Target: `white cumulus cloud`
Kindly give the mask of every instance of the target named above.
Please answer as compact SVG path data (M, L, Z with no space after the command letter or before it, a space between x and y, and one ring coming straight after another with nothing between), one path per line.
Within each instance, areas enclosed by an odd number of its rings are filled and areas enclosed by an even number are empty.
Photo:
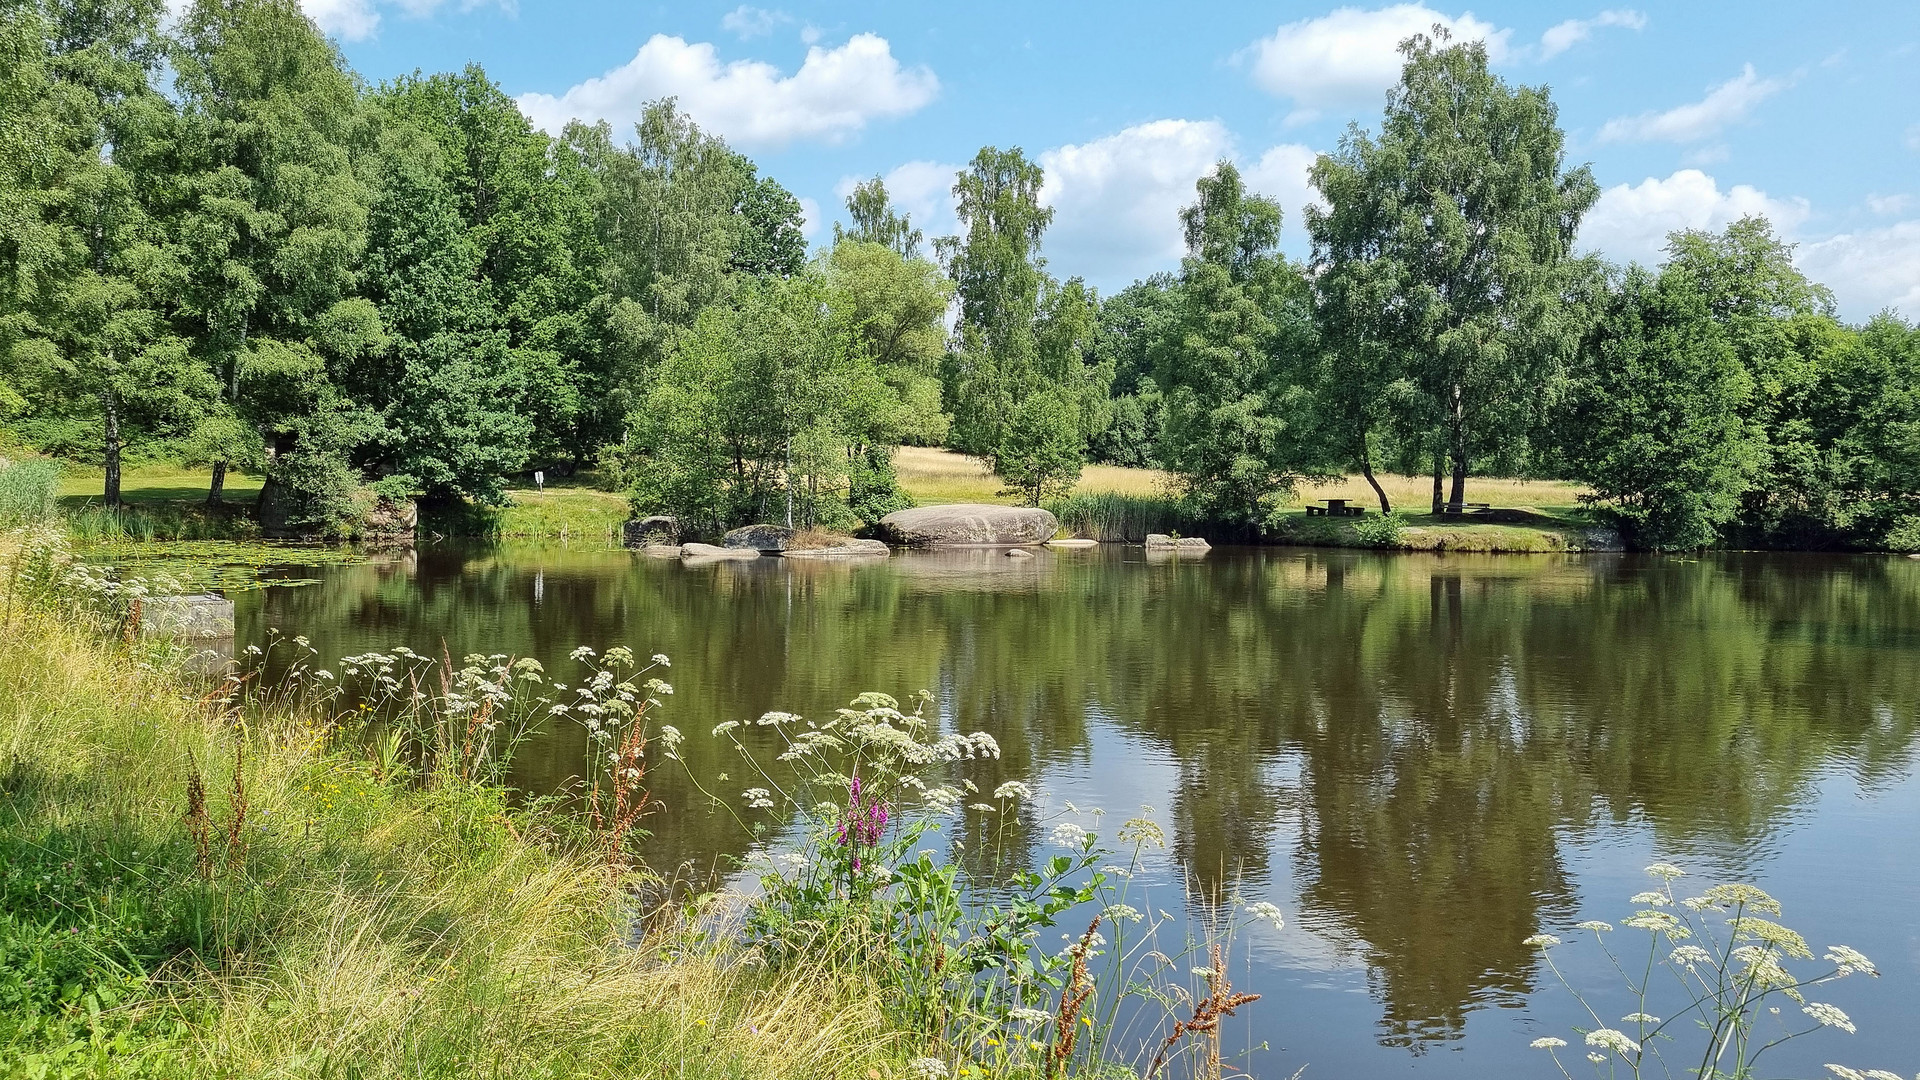
M1621 28L1640 31L1648 24L1644 13L1630 9L1608 9L1589 19L1568 19L1543 32L1537 51L1540 60L1549 59L1590 38L1595 30L1605 28Z
M775 147L800 139L838 142L863 129L870 121L911 114L933 100L940 86L933 72L926 67L902 68L885 38L862 32L837 48L810 47L800 69L788 76L764 61L722 62L711 43L690 43L681 38L656 33L627 64L574 86L559 96L531 92L518 98L521 108L542 128L555 133L571 119L606 120L621 128L637 119L646 102L673 95L696 122L742 146Z
M1453 18L1418 3L1402 3L1375 10L1344 7L1323 16L1281 25L1273 35L1259 40L1249 47L1254 81L1270 93L1292 99L1296 107L1289 123L1310 121L1325 111L1379 104L1385 92L1398 80L1402 64L1398 44L1415 34L1428 33L1436 23L1448 27L1455 41L1478 40L1486 43L1490 60L1499 62L1508 56L1511 33L1466 13Z
M1607 189L1583 222L1578 240L1580 248L1601 252L1617 262L1637 261L1650 267L1664 261L1667 234L1682 229L1719 230L1742 217L1756 213L1767 217L1781 235L1788 235L1807 218L1811 209L1805 199L1777 199L1750 185L1735 185L1723 191L1713 177L1697 169L1682 169L1663 179L1649 177L1636 185L1621 184Z
M1291 240L1298 241L1305 235L1304 210L1309 205L1326 205L1312 185L1307 174L1319 156L1317 151L1300 144L1281 144L1270 148L1256 160L1242 165L1242 171L1250 189L1277 201L1284 210L1283 235L1292 234ZM1289 248L1303 246L1297 243L1288 243Z
M1070 144L1043 152L1038 158L1047 175L1040 197L1056 212L1044 242L1048 259L1060 276L1079 274L1105 282L1129 280L1176 263L1185 250L1177 212L1194 199L1195 181L1231 152L1232 137L1220 122L1166 119L1140 124L1083 144Z
M347 41L362 41L373 37L380 27L382 7L396 7L410 17L428 17L451 3L462 13L484 6L497 6L510 12L516 9L515 0L388 0L384 3L373 0L300 0L302 9L325 34ZM191 0L168 0L167 5L172 18L176 20L190 7Z
M1920 318L1920 220L1907 220L1887 227L1840 234L1821 241L1803 244L1796 254L1796 262L1805 273L1833 289L1842 317L1861 321L1890 306L1909 319Z
M1787 80L1759 77L1752 64L1747 64L1739 76L1710 88L1705 98L1664 111L1647 112L1637 116L1615 118L1604 125L1599 134L1600 142L1641 141L1693 142L1711 137L1726 127L1745 119L1758 104L1787 87Z

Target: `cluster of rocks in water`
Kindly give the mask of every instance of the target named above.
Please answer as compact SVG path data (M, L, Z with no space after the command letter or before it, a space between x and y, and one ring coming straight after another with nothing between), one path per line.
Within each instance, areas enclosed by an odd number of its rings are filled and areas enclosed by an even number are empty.
M1045 509L987 504L952 504L911 508L888 515L877 525L878 538L868 539L828 535L771 524L748 525L726 532L720 544L682 541L679 523L672 517L656 516L626 521L622 534L625 545L652 555L696 561L749 560L771 555L792 559L852 559L889 557L893 546L921 549L1003 549L1010 558L1032 557L1034 547L1080 548L1097 546L1092 539L1054 539L1060 525L1054 515ZM1210 547L1204 539L1153 534L1146 539L1150 553L1202 554Z

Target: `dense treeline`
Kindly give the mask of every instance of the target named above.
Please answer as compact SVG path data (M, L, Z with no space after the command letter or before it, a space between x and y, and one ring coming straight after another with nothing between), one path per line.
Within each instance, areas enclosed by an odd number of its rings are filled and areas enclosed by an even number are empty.
M1491 76L1482 46L1416 36L1377 130L1354 129L1314 167L1306 263L1281 255L1282 212L1222 161L1181 216L1188 254L1181 267L1105 297L1046 270L1041 168L1018 149L984 148L955 179L958 235L929 239L892 206L879 179L855 189L830 248L809 254L796 197L664 100L627 132L577 123L549 138L478 68L366 86L290 0L203 0L170 26L160 0L8 0L0 6L0 415L15 438L51 453L104 463L110 504L127 453L204 465L215 505L229 468L265 474L261 514L298 532L340 529L373 498L497 499L510 474L594 466L632 492L637 510L674 512L698 532L760 519L851 530L905 504L890 465L898 444L945 445L988 461L1010 489L1032 503L1072 487L1086 459L1168 469L1196 514L1256 532L1302 483L1346 472L1432 473L1434 512L1466 500L1475 473L1579 479L1640 546L1684 549L1718 542L1920 549L1920 331L1889 314L1849 327L1762 219L1673 237L1663 267L1619 269L1573 250L1579 223L1599 194L1587 168L1569 168L1550 93Z

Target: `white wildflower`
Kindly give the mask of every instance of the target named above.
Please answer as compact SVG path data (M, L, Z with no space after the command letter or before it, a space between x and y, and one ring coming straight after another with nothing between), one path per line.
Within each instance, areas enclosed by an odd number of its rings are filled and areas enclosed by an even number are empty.
M994 792L994 798L1002 800L1011 799L1031 802L1034 796L1030 787L1025 783L1018 781L1008 781L999 785Z
M1623 1033L1614 1029L1600 1028L1587 1034L1585 1040L1589 1046L1615 1051L1623 1056L1637 1054L1641 1045Z
M1522 944L1529 947L1543 949L1552 947L1562 943L1558 937L1550 934L1535 934L1523 940Z
M569 655L574 661L586 661L591 659L596 655L596 651L590 647L585 645L577 646Z
M1568 1045L1565 1040L1555 1037L1548 1036L1533 1040L1530 1044L1531 1048L1540 1049L1553 1049L1562 1048Z
M1137 922L1142 920L1143 914L1137 909L1123 903L1116 903L1108 906L1103 910L1103 916L1111 920Z
M1589 1052L1586 1056L1590 1062L1597 1065L1605 1063L1608 1059L1606 1055L1595 1052Z
M995 807L989 804L983 803L968 804L968 809L975 811L987 813L991 813L996 811Z
M1642 1012L1635 1012L1622 1017L1623 1022L1648 1025L1656 1025L1661 1023L1661 1018Z
M775 805L767 788L749 788L742 793L748 808L763 809L771 808Z
M1669 881L1686 875L1685 871L1671 863L1659 862L1644 868L1647 874Z
M1822 1026L1837 1028L1851 1034L1856 1032L1856 1027L1845 1012L1833 1005L1819 1002L1808 1002L1801 1010Z
M1262 901L1248 905L1245 909L1254 919L1267 922L1276 930L1284 928L1284 921L1283 914L1280 908L1269 902Z
M1697 964L1710 964L1713 960L1712 954L1702 947L1695 945L1683 945L1673 950L1669 955L1669 962L1691 968Z
M1628 899L1630 904L1659 907L1669 906L1672 902L1666 893L1656 890L1648 890L1636 894Z
M949 786L941 785L926 790L921 798L929 811L941 814L951 814L959 808L961 796L957 790Z
M1206 967L1194 967L1190 969L1190 974L1194 976L1207 979L1211 979L1217 974L1214 969Z
M912 1060L909 1064L911 1072L922 1080L945 1080L952 1075L946 1062L936 1058L926 1057Z
M1860 952L1844 945L1835 945L1829 947L1824 956L1826 960L1837 965L1840 975L1846 975L1858 972L1874 976L1878 975L1875 965Z
M1576 924L1576 928L1600 933L1611 932L1613 929L1612 925L1604 921L1596 920L1589 920Z
M652 664L664 667L670 666L670 658L665 654L656 653L651 658Z
M1079 825L1071 822L1062 822L1052 830L1050 840L1054 845L1071 849L1079 849L1084 846L1090 834Z
M756 723L760 726L775 726L798 722L802 717L789 712L775 711L769 711L761 716Z
M1042 1010L1025 1007L1015 1007L1008 1012L1009 1021L1029 1023L1044 1024L1052 1022L1053 1018L1051 1014Z
M717 725L711 730L711 735L717 737L731 731L741 725L738 721L728 720Z

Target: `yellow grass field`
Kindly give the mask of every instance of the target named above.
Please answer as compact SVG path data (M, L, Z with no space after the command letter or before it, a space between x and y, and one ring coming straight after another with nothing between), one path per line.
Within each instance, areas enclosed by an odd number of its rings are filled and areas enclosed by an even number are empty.
M1015 498L998 494L1003 486L980 460L942 449L902 446L893 458L902 488L921 503L1012 502ZM1469 478L1466 500L1501 507L1543 509L1574 506L1584 487L1567 482ZM1153 495L1169 492L1172 478L1162 471L1092 464L1084 469L1075 493ZM1393 505L1422 513L1431 499L1431 478L1380 474L1379 479ZM1363 477L1355 475L1327 485L1303 487L1297 502L1333 497L1375 504L1375 497Z

